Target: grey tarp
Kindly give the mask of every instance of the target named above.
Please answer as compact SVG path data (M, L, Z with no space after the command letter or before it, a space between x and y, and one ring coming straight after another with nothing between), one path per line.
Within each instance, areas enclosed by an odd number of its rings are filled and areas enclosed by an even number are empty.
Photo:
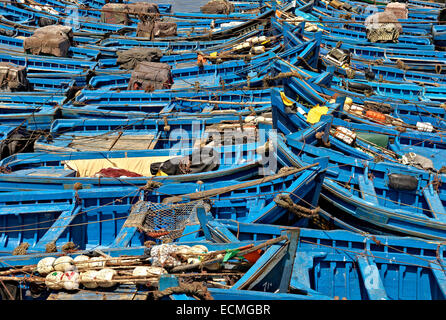
M147 62L140 62L135 68L132 73L128 86L128 90L138 90L151 91L159 89L170 89L173 83L173 79L170 65L165 63Z
M122 69L133 70L139 62L145 61L150 62L159 62L163 55L162 51L158 48L133 47L132 49L117 52L117 63Z

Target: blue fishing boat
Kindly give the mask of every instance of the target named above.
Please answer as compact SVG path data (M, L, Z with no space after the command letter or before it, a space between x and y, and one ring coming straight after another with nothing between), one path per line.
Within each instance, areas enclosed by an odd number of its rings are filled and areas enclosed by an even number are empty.
M302 212L309 211L316 206L327 160L319 159L315 163L305 168L309 170L294 168L266 177L243 182L232 180L210 183L167 183L163 185L154 181L147 184L143 187L87 188L77 184L74 190L61 190L17 192L0 194L4 201L0 204L4 208L2 216L2 251L11 253L14 249L25 242L30 245L29 252L44 252L50 242L59 246L72 241L81 249L138 246L143 245L145 241L167 238L174 240L187 234L189 238L200 238L200 226L194 213L198 204L205 205L215 218L232 218L241 221L263 223L279 223L285 221L299 225L305 225L309 220L289 212L285 207L273 201L277 194L288 194L292 202L301 205ZM137 224L131 223L135 218L148 217ZM26 229L18 228L22 225L28 225ZM153 217L153 212L160 213Z
M0 101L0 278L0 297L48 300L142 299L147 300L245 299L250 300L440 300L446 298L443 243L446 238L446 187L443 183L445 170L446 56L442 49L444 5L416 0L398 3L364 1L272 1L256 0L220 1L224 9L202 7L200 12L166 4L151 5L130 1L83 0L75 4L64 0L25 0L0 6L0 76L3 80ZM136 64L144 60L170 70L157 87L133 78ZM62 33L44 39L58 44L49 51L39 49L39 33L49 28ZM373 24L373 14L395 16L384 25ZM104 262L86 269L70 258ZM66 259L73 270L59 270L57 259ZM113 273L107 278L83 279L89 274ZM61 275L61 282L55 284L51 272ZM158 262L166 251L169 262ZM122 65L129 56L132 63Z
M414 238L402 237L389 237L360 234L344 231L327 231L281 226L238 223L228 220L210 220L206 226L214 235L221 234L230 235L231 240L213 242L205 241L180 241L171 250L186 250L194 246L205 246L207 252L216 251L230 253L255 251L257 248L258 255L250 258L249 268L239 274L239 278L232 285L223 282L217 283L212 279L213 273L208 275L207 292L207 299L245 299L268 300L275 299L320 300L342 299L357 300L428 300L445 299L443 262L443 244ZM119 282L119 271L112 277L117 282L107 289L103 288L88 289L89 283L81 282L79 286L88 286L80 291L75 289L70 292L49 289L40 291L38 297L42 299L75 300L80 299L95 300L104 295L109 299L129 299L131 291L134 299L148 299L147 288L132 282L125 284ZM155 253L159 246L152 247L118 248L111 248L98 251L78 251L68 255L75 258L83 255L83 262L93 259L118 269L126 258L128 268L139 266L140 259L150 259L152 266L157 264ZM184 265L170 266L164 267L169 271L154 279L160 284L155 299L190 300L198 299L190 296L180 284L185 271L199 276L192 267ZM27 268L36 267L43 258L60 257L52 253L2 257L2 264L7 273L8 268L15 267L16 271L13 280L22 279L22 286L27 287L29 280L26 273ZM430 290L416 290L400 291L401 286L413 288L429 288ZM405 277L397 276L402 270L406 270ZM83 267L80 272L85 272L89 267ZM220 270L225 268L225 263L221 263ZM238 261L228 258L225 262ZM38 278L40 274L36 273L33 277ZM8 280L7 274L1 278ZM183 276L177 274L181 269ZM338 273L343 277L335 277ZM345 282L344 276L350 280ZM232 270L238 270L235 265ZM22 276L20 268L24 271Z
M321 295L316 292L299 292L291 293L289 288L292 275L292 270L286 266L292 263L296 248L297 232L289 231L279 237L268 241L240 242L222 244L206 242L179 242L177 247L169 245L146 247L107 249L103 251L80 251L70 255L75 258L80 256L84 259L89 255L93 255L91 260L98 261L104 260L103 266L114 266L114 281L106 283L97 278L100 287L96 286L96 290L87 290L93 287L90 283L82 282L77 287L84 286L82 291L71 288L70 292L62 291L52 286L38 291L34 297L20 295L18 299L79 300L97 300L100 296L105 297L109 300L128 300L132 294L132 300L172 299L177 300L196 300L190 294L195 291L194 295L206 300L223 300L232 299L255 300L311 300L330 299L330 297ZM224 264L215 271L206 275L198 273L193 269L194 265L180 264L173 268L167 264L157 268L158 264L155 253L157 249L167 249L172 250L189 250L192 254L197 250L201 250L203 256L221 253L228 253L232 255L224 259ZM155 282L158 289L153 296L146 291L151 288L141 284L145 278L138 276L134 277L133 281L125 277L120 282L119 268L124 257L127 257L127 269L146 265L150 261L154 271L163 271L150 279ZM37 265L45 258L54 258L54 254L27 255L22 261L15 260L17 256L4 257L3 263L25 269L29 265ZM192 291L180 286L181 280L188 276L192 279L197 276L208 281L206 285L202 285ZM28 289L32 285L26 275L19 274L14 278L23 280L22 288ZM218 277L224 274L234 279L232 282L213 281ZM42 273L39 277L38 282L45 283L44 270L39 268ZM251 257L247 260L240 262L240 258L244 259L254 251L255 258ZM178 274L175 270L182 268L190 272ZM165 290L176 286L174 291ZM208 266L213 267L209 260ZM253 282L253 278L259 279Z
M80 183L85 187L144 186L148 180L163 182L181 182L194 181L212 182L224 180L245 180L257 176L263 163L267 163L265 155L257 152L257 148L262 147L260 143L241 144L227 145L215 148L189 149L184 148L156 150L98 151L67 153L46 153L16 154L3 160L0 165L8 172L1 176L5 179L0 184L0 190L5 191L60 189L72 188L76 183ZM192 169L181 171L174 171L160 175L159 170L149 170L156 163L172 163L172 166L180 166L172 160L187 162ZM128 170L127 174L136 173L134 177L126 176L124 171L118 176L109 176L97 173L106 168L116 168ZM192 158L197 155L197 160Z
M58 152L69 151L89 151L136 150L182 148L192 148L201 142L205 142L212 137L212 132L224 137L225 128L233 133L228 133L228 137L235 137L237 131L247 130L246 136L255 132L256 124L241 122L239 116L223 114L205 118L176 118L170 119L166 117L153 119L141 118L119 119L60 119L53 121L48 133L40 136L34 145L35 151L47 152L54 151ZM220 143L224 143L222 138Z
M196 119L213 117L217 115L252 116L259 115L271 111L270 103L266 102L257 104L255 103L231 102L227 101L223 102L213 101L203 101L185 98L175 98L170 102L166 102L166 105L148 103L113 105L101 104L97 105L93 104L88 104L80 106L66 104L59 108L63 119L74 118L81 118L85 119L90 118L98 119L113 118L121 119L132 118L143 118L145 117L153 119L167 117L167 119L172 118L192 118Z
M328 140L328 132L330 125L330 118L316 125L288 135L285 140L279 136L278 148L283 148L283 153L287 157L279 157L278 161L284 165L306 165L306 159L323 156L329 156L330 163L321 193L321 201L332 208L338 208L343 220L359 229L365 228L375 233L407 235L431 239L444 239L443 231L444 205L441 200L442 186L433 182L439 177L424 170L400 164L389 162L377 162L357 158L323 146L332 141ZM316 136L317 132L325 133Z
M446 299L442 290L436 292L420 290L400 291L398 286L404 283L415 288L423 282L433 280L434 286L440 288L444 280L442 266L443 255L436 253L442 251L442 243L407 237L383 236L339 230L321 230L298 228L299 235L291 283L291 290L299 290L299 292L316 293L339 299L358 300L418 300ZM226 243L233 243L237 241L263 241L280 236L286 230L293 230L293 228L283 226L242 223L232 220L214 220L210 219L205 225L208 230L208 237L214 241ZM407 277L392 277L390 273L399 274L404 264L421 267L418 260L424 261L423 265L424 271L432 275L422 280L418 277L413 277L413 282ZM373 280L374 285L370 285L371 273L375 274ZM415 267L412 272L417 272ZM345 278L350 279L346 283ZM397 264L404 261L401 265Z

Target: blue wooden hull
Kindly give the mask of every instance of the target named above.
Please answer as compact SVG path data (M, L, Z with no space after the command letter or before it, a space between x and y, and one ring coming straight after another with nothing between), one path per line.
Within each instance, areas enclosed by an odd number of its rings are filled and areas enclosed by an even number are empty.
M437 191L432 188L429 175L421 170L401 165L384 162L376 163L347 156L342 153L324 148L311 146L311 139L314 139L315 127L306 131L311 134L301 133L292 134L287 137L287 144L278 144L288 152L283 152L288 157L279 158L279 162L288 165L303 165L314 156L330 156L330 169L324 183L320 197L328 203L356 220L355 226L359 228L361 222L370 226L375 226L372 230L389 234L402 234L425 238L441 240L446 237L446 226L444 222L444 205L441 200L442 190ZM418 192L393 189L387 186L389 173L417 176L420 188Z
M234 249L247 244L256 244L285 235L290 241L288 245L280 241L264 250L261 256L230 289L217 289L208 284L208 289L214 300L275 300L330 300L334 299L363 300L442 300L446 298L444 273L442 269L444 249L442 244L409 237L392 237L361 235L346 231L325 231L281 226L238 223L228 220L212 220L208 224L209 229L240 237L240 239L218 243L206 241L179 241L183 245L205 245L209 250ZM144 294L145 288L122 285L105 291L100 289L96 292L85 290L76 293L48 292L40 297L41 300L51 294L52 298L74 300L82 299L95 300L104 295L110 300L119 299L128 299L130 292ZM46 253L21 256L2 256L2 265L7 268L36 264L41 258L54 255ZM145 247L113 248L103 249L104 253L112 257L143 255L146 251ZM160 290L179 285L175 274L160 276L159 282ZM163 299L182 300L194 300L189 295L177 293L169 295ZM292 264L292 269L286 269L287 264ZM85 252L81 251L71 255L83 254ZM256 278L260 281L251 281Z
M109 159L112 164L114 159L132 158L136 160L146 157L169 157L190 155L195 149L176 149L131 151L85 152L51 154L46 153L18 154L4 159L0 165L11 170L6 174L0 176L0 190L5 191L64 189L72 189L73 185L79 182L86 188L100 187L139 186L144 186L148 179L164 183L169 182L189 182L198 181L213 182L227 180L245 180L258 176L263 156L255 150L262 145L260 143L242 144L213 148L220 156L218 169L191 174L142 177L134 178L124 177L118 178L76 176L76 172L63 166L68 161L84 160L92 162L99 159Z
M81 190L63 190L16 192L0 194L0 204L3 208L1 218L2 223L1 242L3 252L10 252L21 243L26 242L30 244L30 252L43 252L48 243L54 241L58 245L71 241L83 249L115 247L131 247L143 245L145 241L154 237L138 232L139 228L125 224L133 206L140 200L148 201L162 206L160 202L170 196L183 195L183 201L187 199L187 194L202 191L213 192L214 188L231 187L233 191L220 192L210 198L213 202L211 210L213 216L217 218L231 218L246 222L273 223L283 220L289 221L304 222L288 214L286 209L279 206L272 200L277 193L286 192L292 194L292 200L305 206L315 206L318 200L319 191L324 175L323 169L327 160L320 159L315 166L307 170L286 175L279 175L269 182L261 182L265 179L253 180L254 185L244 187L243 182L227 180L215 183L167 183L152 191L134 187L104 188L85 188ZM200 227L193 216L189 216L190 221L183 226L182 234L184 240L200 239ZM177 231L177 223L169 215L160 216L153 231L159 231L161 226L167 223L164 227L169 233ZM30 228L13 228L20 225L26 225ZM238 183L241 187L235 188Z

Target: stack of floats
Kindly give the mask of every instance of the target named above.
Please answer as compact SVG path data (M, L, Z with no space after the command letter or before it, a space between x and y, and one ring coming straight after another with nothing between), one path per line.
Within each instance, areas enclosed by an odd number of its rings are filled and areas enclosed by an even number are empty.
M184 300L206 299L301 300L429 300L446 299L445 247L446 233L445 141L446 121L446 73L445 32L446 14L444 3L410 0L406 2L315 1L212 0L195 13L171 12L171 5L144 2L87 0L82 3L51 0L19 0L0 6L0 73L2 77L0 97L0 275L2 299L93 300L97 299Z

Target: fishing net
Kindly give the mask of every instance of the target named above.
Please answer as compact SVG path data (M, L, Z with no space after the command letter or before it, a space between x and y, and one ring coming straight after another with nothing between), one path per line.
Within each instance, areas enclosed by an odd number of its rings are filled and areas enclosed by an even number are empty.
M136 227L147 234L150 237L164 240L169 239L173 240L181 236L186 225L198 223L197 212L197 207L204 207L207 212L211 209L209 203L202 200L187 203L173 204L165 204L146 201L139 201L133 205L130 215L125 224L125 226L129 226Z
M381 12L368 16L363 24L366 26L366 31L367 39L371 42L397 42L400 34L402 31L402 27L397 18L393 13L385 11L387 12Z
M408 19L408 11L407 4L403 3L390 3L386 5L385 12L390 12L394 14L397 18L398 19Z

